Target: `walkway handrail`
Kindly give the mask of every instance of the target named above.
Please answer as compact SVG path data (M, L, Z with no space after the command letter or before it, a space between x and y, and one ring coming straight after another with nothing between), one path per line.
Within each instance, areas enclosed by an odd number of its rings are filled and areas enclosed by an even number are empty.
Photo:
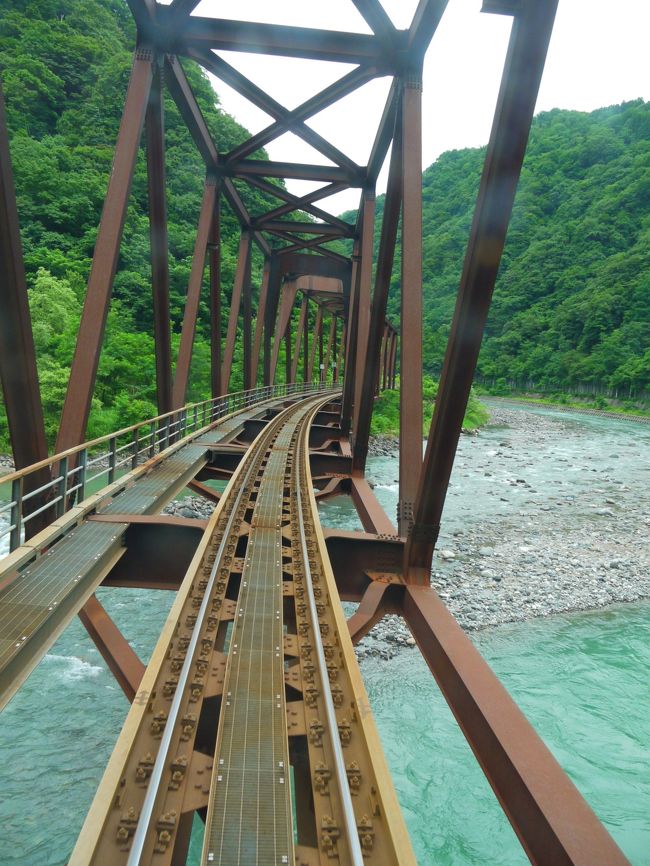
M27 523L41 513L54 508L52 520L56 519L85 498L86 485L106 474L106 485L114 482L117 472L125 468L136 469L142 455L149 460L186 436L210 425L220 418L249 406L285 396L321 390L331 385L323 383L296 383L260 387L237 392L184 406L73 447L1 478L0 483L11 484L11 500L0 504L0 516L10 511L9 525L0 531L0 539L10 534L10 552L20 546L22 534ZM40 479L26 489L26 479L35 479L37 473L51 474L49 480L42 484ZM29 506L38 504L36 497L47 500L30 511ZM97 467L95 474L89 474L93 467ZM99 450L107 443L107 450Z

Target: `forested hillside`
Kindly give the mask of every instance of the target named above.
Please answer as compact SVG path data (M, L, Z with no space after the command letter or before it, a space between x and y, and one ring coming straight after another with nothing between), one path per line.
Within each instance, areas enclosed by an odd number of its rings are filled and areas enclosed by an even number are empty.
M124 0L6 0L0 6L0 70L7 109L12 158L49 442L56 431L64 393L128 80L135 36L131 14ZM88 434L95 436L156 413L146 163L142 146L136 168L97 385ZM171 307L177 346L205 175L204 165L171 99L165 99ZM213 89L196 64L186 63L185 68L212 134L224 151L246 135L235 120L221 110ZM208 308L201 305L189 399L209 397ZM236 263L239 229L233 216L223 208L222 269L224 300L228 301ZM252 212L258 211L264 195L242 187L242 196ZM0 412L0 447L6 447L6 422ZM241 365L236 357L232 385L241 383ZM254 258L254 272L262 263Z
M650 104L640 100L587 113L556 110L540 114L534 122L477 373L487 382L578 392L616 391L621 399L650 391ZM428 373L438 374L450 324L485 150L468 149L445 153L424 172L424 282L425 362ZM389 311L397 322L399 259L394 274Z

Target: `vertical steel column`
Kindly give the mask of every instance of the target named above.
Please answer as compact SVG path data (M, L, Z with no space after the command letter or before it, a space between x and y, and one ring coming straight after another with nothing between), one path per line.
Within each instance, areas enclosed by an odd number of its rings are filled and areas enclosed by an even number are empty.
M344 358L347 336L347 326L345 320L342 323L341 335L339 345L337 361L337 384L340 379L342 374L344 374L343 366L344 362Z
M280 306L280 311L278 321L275 329L275 333L271 366L271 381L275 382L276 372L281 342L284 337L290 322L291 314L298 289L296 279L291 279L286 281L282 287L282 296Z
M151 258L154 332L156 367L157 402L159 414L169 412L172 408L172 366L169 298L169 279L165 160L163 91L162 82L162 59L156 57L145 123Z
M252 330L252 296L251 273L251 257L250 253L247 260L246 275L243 290L243 384L244 390L249 390L252 386L252 348L251 344Z
M388 325L384 325L384 334L381 341L381 358L380 373L377 379L377 395L381 391L386 391L386 361L388 357Z
M341 431L344 436L349 436L351 427L354 392L354 373L356 366L356 342L358 310L359 250L360 245L358 240L355 240L353 248L350 288L350 299L348 311L348 317L345 354L345 365L343 385L341 415Z
M422 235L421 70L412 74L403 82L402 97L402 137L403 159L402 163L403 193L402 221L401 332L409 337L401 342L400 429L399 451L400 457L398 514L398 533L405 536L411 528L413 520L413 508L417 492L422 460L423 419L422 414Z
M212 398L220 397L223 392L221 382L221 249L220 238L221 228L220 224L221 212L221 186L219 182L215 194L215 201L209 246L210 286L210 310L211 332L210 344L211 350L211 394Z
M368 357L368 341L370 326L371 288L374 236L375 206L375 190L365 190L364 195L360 245L360 258L358 268L358 279L355 316L356 322L356 350L354 370L349 371L354 377L353 433L354 450L356 450L357 433L362 405L362 392Z
M246 230L242 230L240 239L238 258L232 293L228 326L222 369L222 385L225 394L229 392L233 357L242 292L246 276L251 240L250 233Z
M46 458L47 452L43 415L23 260L23 256L12 171L3 94L0 84L0 375L15 465L18 470Z
M309 381L309 297L306 293L305 297L307 302L304 332L303 357L303 382L307 383Z
M391 389L396 389L397 362L398 342L398 335L396 331L393 334L391 350Z
M330 325L324 360L324 377L326 381L327 379L331 355L332 353L335 329L336 318L332 315L330 319Z
M365 362L360 372L361 380L358 403L358 418L354 429L353 473L362 475L365 471L374 399L378 380L381 355L381 343L385 325L386 309L392 271L402 197L402 163L401 130L396 126L396 134L393 140L387 190L385 199L375 280L375 285ZM398 124L400 115L398 110L397 119Z
M336 384L338 380L337 370L338 356L338 316L333 316L334 326L334 338L332 347L333 367L333 371L332 378L333 384Z
M264 385L269 386L272 382L271 368L272 356L272 345L280 293L282 274L282 267L278 257L274 255L271 259L268 285L267 298L264 319Z
M179 408L184 405L189 377L194 339L204 272L208 240L213 221L216 196L216 180L208 175L205 182L203 198L199 220L186 301L179 349L172 393L173 408Z
M84 437L92 399L110 299L130 190L153 74L152 51L138 48L135 55L115 151L114 159L96 242L83 312L56 444L56 451L63 451L80 443Z
M439 531L440 520L483 333L503 249L518 180L524 157L558 0L524 4L514 21L415 505L415 522L405 552L405 574L412 582L429 581L430 564ZM402 339L402 357L405 345L411 342L410 334L402 324L402 334L409 333L409 340ZM405 370L401 369L402 386L404 389Z
M264 262L262 280L259 294L258 307L256 318L255 331L252 356L251 361L251 382L257 383L259 361L262 338L264 330L265 314L268 291L270 271L270 259L265 257Z
M322 307L317 304L317 310L314 331L312 335L312 344L308 370L307 373L307 382L313 382L313 369L318 345L320 341L320 336L322 325Z
M292 361L291 376L291 382L294 383L297 381L297 373L301 346L303 342L303 336L305 331L308 308L308 296L305 294L302 301L296 335L294 353Z
M292 321L290 316L285 333L285 383L294 383L291 377L292 371L292 357L291 353L292 349Z

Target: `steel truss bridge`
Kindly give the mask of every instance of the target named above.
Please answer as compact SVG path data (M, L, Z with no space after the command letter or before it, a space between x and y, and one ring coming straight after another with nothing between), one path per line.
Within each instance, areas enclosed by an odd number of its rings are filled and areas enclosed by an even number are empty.
M421 83L423 57L445 10L446 0L421 0L409 30L397 30L377 0L352 0L370 32L352 33L207 18L194 13L198 0L129 0L138 36L54 457L47 453L3 103L0 97L0 372L17 470L6 479L11 491L3 505L11 551L0 563L0 702L6 704L70 620L78 614L132 705L69 862L73 865L185 864L194 813L206 823L202 864L238 865L410 864L415 862L352 647L388 612L403 616L531 863L616 866L626 859L429 584L445 495L505 238L558 0L483 0L484 13L513 16L513 25L426 452L422 455L422 318ZM91 443L84 441L135 161L145 129L159 416ZM172 373L166 216L163 90L173 97L205 163L206 177L177 362ZM246 52L346 63L352 71L290 111L227 63L219 51ZM196 61L272 117L271 124L224 154L213 140L183 70L182 57ZM390 90L366 166L358 165L306 123L310 118L379 76L391 79ZM383 513L364 475L373 402L381 389L393 388L400 368L400 470L397 524ZM173 590L175 601L147 669L93 594L99 585ZM200 404L185 404L206 259L212 327L212 397ZM233 211L242 229L223 347L220 266L221 205ZM326 164L311 165L253 159L256 150L291 131L326 158ZM322 530L316 500L335 494L350 495L365 531ZM162 507L187 486L215 502L208 521L163 516ZM401 221L401 338L386 317L387 296ZM357 222L347 223L316 204L350 186L361 191ZM376 261L373 257L376 180L390 148L389 173ZM240 195L243 183L273 195L279 204L265 213L249 213ZM244 392L228 394L237 334L243 339ZM257 310L252 312L251 255L254 244L265 257ZM276 179L315 181L313 192L296 196ZM339 599L358 602L357 612L346 622ZM347 238L350 256L330 244ZM297 331L292 333L292 310L300 303ZM277 370L283 339L287 370Z

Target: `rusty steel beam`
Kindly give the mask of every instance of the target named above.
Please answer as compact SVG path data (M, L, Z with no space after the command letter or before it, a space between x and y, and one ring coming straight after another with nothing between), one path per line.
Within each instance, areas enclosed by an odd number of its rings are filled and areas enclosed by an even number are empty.
M222 384L226 394L229 390L237 328L241 300L248 267L248 261L250 254L251 239L249 231L242 231L240 238L238 259L232 292L228 328L222 366Z
M342 225L331 225L327 223L321 223L275 220L268 220L264 217L260 217L254 221L254 227L269 231L285 231L297 233L317 234L331 238L348 237L353 237L354 233L354 227L346 223L339 221Z
M168 89L203 159L208 170L216 170L219 160L218 153L211 135L185 74L179 58L173 55L166 56L165 67L165 78Z
M226 162L232 159L240 159L246 157L287 131L292 130L296 122L303 122L313 116L360 87L379 74L376 67L363 66L353 70L296 108L285 112L282 117L245 141L226 155Z
M317 307L314 329L312 333L312 343L308 369L307 372L307 382L313 382L313 372L317 349L319 345L322 326L322 321L323 313L322 308L319 304Z
M221 385L221 243L220 230L221 202L220 187L217 185L208 250L210 274L210 321L211 325L210 334L211 366L211 394L212 398L219 397L223 393Z
M280 306L279 318L275 330L275 335L271 365L271 382L274 383L275 379L281 342L284 337L291 318L291 314L297 293L298 289L297 282L294 278L286 281L282 287L282 294Z
M364 423L365 419L359 419L362 408L362 393L368 349L368 342L370 326L371 288L373 261L375 206L375 190L365 190L364 195L360 242L360 254L358 270L358 286L356 304L356 360L354 374L354 391L352 416L353 420L353 450L356 451L357 432L360 422Z
M8 136L4 99L0 81L0 378L16 470L45 459L48 455L28 298Z
M414 63L418 65L422 61L447 6L448 0L420 0L408 32L406 55L409 59L408 63Z
M305 294L302 300L299 319L296 333L294 353L292 362L291 373L291 382L297 382L297 373L301 347L303 343L303 339L308 311L309 297Z
M395 79L392 83L372 147L367 169L368 183L375 184L384 162L394 133L396 112L400 101L400 84L399 79Z
M146 31L155 20L156 16L156 0L127 0L127 4L136 23L139 31Z
M358 314L358 286L359 264L359 241L355 240L353 247L350 300L348 308L346 344L345 355L345 367L341 408L341 430L344 436L349 436L352 420L352 411L354 395L354 371L356 367L356 342Z
M262 339L264 328L266 303L267 299L270 270L270 259L265 257L263 268L262 280L260 288L255 327L255 331L251 361L251 371L250 376L253 383L257 383L257 377Z
M535 4L526 4L514 21L466 255L423 466L415 503L414 524L406 549L405 572L409 580L428 581L432 556L438 534L446 493L505 240L557 6L557 0L546 0ZM401 340L403 358L405 345L410 344L410 334L403 320L402 334L409 333L409 340ZM405 370L402 364L400 388L404 388Z
M192 44L216 50L239 51L347 63L373 62L386 67L391 58L387 58L385 46L375 37L370 35L322 30L289 26L207 18L193 16L186 21L179 34L169 34L172 43ZM401 39L403 48L406 41Z
M331 359L333 345L335 330L336 317L332 315L330 319L330 325L327 342L324 360L324 378L327 379L329 369L330 357Z
M395 27L379 0L352 0L355 6L366 22L377 36L383 41L385 45L389 46L394 42L397 37L397 32Z
M292 321L291 315L287 324L287 329L285 335L285 382L292 383L291 375L292 371L292 357L291 353L292 345Z
M330 261L321 256L297 253L286 253L282 250L278 255L278 259L281 264L282 274L321 276L339 278L344 282L350 278L351 264L349 259Z
M264 385L271 385L271 369L272 343L279 302L282 276L285 271L278 256L274 255L271 259L268 285L267 300L264 321Z
M472 750L532 863L551 866L625 866L628 861L472 643L431 587L408 585L403 596L403 615L423 655Z
M201 292L203 280L208 242L213 221L216 196L216 183L214 177L208 176L205 181L203 197L199 219L190 275L178 355L172 392L173 408L180 408L185 404Z
M271 116L287 130L291 131L336 164L353 173L360 171L360 167L342 152L296 116L292 116L288 110L219 56L210 51L203 51L190 49L189 53L191 57L257 107Z
M422 403L422 178L421 81L417 75L411 75L403 82L401 116L402 144L402 180L403 186L401 262L401 332L407 334L409 339L401 341L400 430L399 453L400 457L398 515L398 528L400 535L406 536L411 526L422 461L423 416Z
M252 296L251 273L251 257L250 253L247 258L245 279L243 289L243 320L242 324L243 336L243 384L244 390L249 390L252 386L253 379L252 372L252 348L251 344L252 332Z
M245 179L248 184L256 187L272 195L286 203L262 215L266 219L276 219L288 213L298 210L302 210L323 219L320 214L328 213L318 208L311 207L312 203L335 194L348 188L346 183L331 183L304 196L300 197L290 193L286 190L259 177L250 176ZM328 218L334 222L338 219L329 213Z
M350 636L354 645L360 641L384 615L385 611L383 603L386 592L391 584L373 581L368 586L355 613L347 621Z
M398 336L396 332L393 333L391 352L391 374L390 385L391 389L396 389L397 362L398 342Z
M403 191L402 167L403 163L401 117L398 111L392 149L388 183L385 197L371 314L367 342L367 349L361 369L357 366L357 376L362 376L358 393L358 412L355 416L353 462L353 470L361 475L365 472L373 407L380 366L382 338L384 334L387 302L393 265Z
M347 323L344 319L342 326L337 359L336 372L336 377L335 381L338 383L343 371L344 373L344 356L347 338Z
M378 390L380 389L383 391L387 389L388 373L388 358L390 338L390 332L388 327L386 324L384 331L382 350L381 381L381 386L378 385Z
M156 58L155 68L145 121L151 258L154 332L156 367L157 402L159 414L168 413L172 408L172 365L169 296L169 277L167 215L165 178L164 110L160 58Z
M153 59L151 51L138 49L135 54L116 146L113 164L96 241L87 291L56 444L56 451L63 451L80 443L84 438L91 404L114 278L132 179L153 77Z
M79 612L80 619L117 682L130 702L134 700L145 670L144 665L99 601L95 595L91 595Z
M246 159L232 161L224 171L228 175L245 179L249 176L270 177L277 177L287 179L311 180L326 183L345 183L349 186L356 187L364 186L364 170L357 172L351 172L336 165L331 166L300 163Z

